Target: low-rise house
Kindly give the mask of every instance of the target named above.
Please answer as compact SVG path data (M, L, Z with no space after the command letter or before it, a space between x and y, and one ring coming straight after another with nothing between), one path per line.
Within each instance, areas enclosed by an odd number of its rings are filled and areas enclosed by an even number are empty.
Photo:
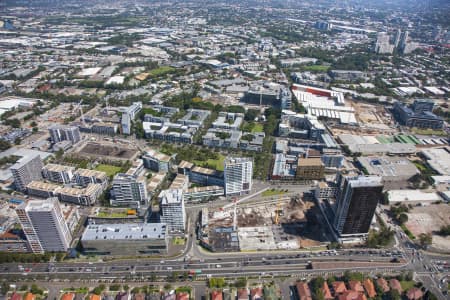
M302 300L312 300L311 290L306 282L300 282L296 284L296 287L299 299Z
M349 284L349 286L350 290L355 291L360 293L364 293L364 289L360 281L352 280L350 280L348 284Z
M390 290L388 282L383 278L378 278L376 281L377 284L381 289L384 293L391 291Z
M187 292L180 292L176 294L176 300L189 300L189 293Z
M402 288L400 282L396 279L394 278L389 280L389 285L391 289L397 290L400 295L402 292Z
M347 291L347 289L344 282L342 281L336 281L332 283L332 285L335 296L343 293Z
M255 288L251 289L250 294L250 299L253 300L262 300L263 298L263 289L260 287Z
M321 289L323 295L325 300L331 300L335 298L333 297L326 281L325 283L324 281L323 286Z
M10 298L10 300L22 300L22 296L19 294L15 292L13 292Z
M338 300L367 300L365 294L357 292L352 290L349 290L339 295Z
M423 293L419 288L415 287L413 287L407 291L406 295L408 299L409 300L418 300L422 298L423 297Z
M369 298L373 298L377 295L373 282L368 278L367 278L363 281L363 285L366 292Z
M249 295L248 290L247 288L240 288L239 290L238 288L237 295L237 300L247 300L249 299Z
M61 300L74 300L75 296L75 293L65 293L61 296Z
M215 290L211 292L211 300L223 300L222 291L216 290Z

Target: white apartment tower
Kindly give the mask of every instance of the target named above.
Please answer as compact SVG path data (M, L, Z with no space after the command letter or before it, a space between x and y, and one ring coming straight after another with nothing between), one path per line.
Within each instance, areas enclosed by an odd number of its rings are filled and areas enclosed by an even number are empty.
M38 181L42 179L41 169L43 168L43 164L39 154L34 155L26 156L22 158L12 166L10 167L14 180L14 184L17 190L22 191L22 192L26 191L26 187L30 182L34 181Z
M233 196L245 194L250 192L252 186L253 164L253 160L250 158L227 158L224 162L224 173L225 195L228 196Z
M57 198L49 198L45 200L32 200L24 203L17 207L16 211L25 234L30 248L33 253L56 252L65 252L69 248L72 237L69 229L66 223L61 207Z
M161 223L166 223L168 227L169 232L185 232L186 214L183 193L183 189L167 189L169 190L164 190L160 193L159 197L161 217Z

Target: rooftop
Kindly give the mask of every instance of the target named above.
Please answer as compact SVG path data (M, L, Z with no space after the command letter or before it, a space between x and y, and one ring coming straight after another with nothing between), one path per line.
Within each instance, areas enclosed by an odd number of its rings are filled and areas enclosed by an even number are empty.
M114 240L137 239L162 239L166 238L167 232L167 227L165 223L144 223L140 224L136 223L130 223L126 224L106 224L88 225L85 230L82 236L81 240Z

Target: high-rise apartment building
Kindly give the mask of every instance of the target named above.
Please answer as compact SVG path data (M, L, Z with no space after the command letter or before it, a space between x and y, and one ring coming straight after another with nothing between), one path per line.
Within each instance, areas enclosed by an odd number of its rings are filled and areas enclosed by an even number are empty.
M25 202L15 209L25 234L30 248L33 253L55 252L65 252L69 248L72 237L63 215L59 202L57 198L51 198L44 200L34 200Z
M79 129L77 126L58 125L54 125L48 128L51 139L53 143L57 143L66 140L72 142L72 144L75 144L81 140L81 137Z
M143 176L128 175L123 173L118 173L114 178L112 184L112 191L111 189L112 197L110 201L112 206L124 206L136 208L140 208L142 206L146 206L148 202L148 195L146 185L146 178Z
M250 192L252 186L253 164L253 160L250 158L227 158L224 162L224 175L225 195L228 196L241 195Z
M127 135L131 134L132 121L134 120L137 114L141 111L142 107L142 102L134 102L133 104L128 107L123 111L121 121L122 129L122 133Z
M162 223L166 223L168 227L169 232L184 232L186 223L186 214L184 201L183 190L181 189L168 189L162 191L159 196L160 208L160 212L161 214L160 219Z
M380 32L379 34L378 32L377 39L375 45L375 52L381 54L390 54L392 53L394 49L394 45L390 44L390 38L388 34L384 32Z
M10 169L13 175L14 180L14 184L17 190L25 192L28 184L33 181L42 179L41 169L43 168L43 164L41 158L39 154L34 155L26 156L22 158L13 165Z
M377 176L345 176L339 175L338 180L338 193L335 211L334 227L340 236L346 236L367 234L379 200L383 197L382 192L383 189L382 178Z

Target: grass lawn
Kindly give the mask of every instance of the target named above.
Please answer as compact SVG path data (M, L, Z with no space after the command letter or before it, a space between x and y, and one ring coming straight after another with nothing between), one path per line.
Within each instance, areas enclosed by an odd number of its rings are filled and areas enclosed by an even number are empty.
M400 281L401 286L403 291L406 291L413 287L414 287L415 282L413 281Z
M224 162L225 156L221 155L223 154L218 154L219 158L217 159L209 159L205 161L202 161L194 160L194 163L199 166L207 167L210 166L214 168L219 171L223 171L224 169Z
M95 170L100 171L102 171L106 173L109 178L109 176L113 176L116 174L120 172L121 168L116 166L103 164L100 164L95 167Z
M184 238L176 237L172 240L173 245L183 245L185 244L185 240Z
M173 67L167 66L164 66L151 70L148 72L150 77L156 77L164 75L173 72L175 69Z
M122 211L107 212L105 211L100 211L97 215L97 217L106 218L123 218L128 216L127 211L126 209Z
M262 196L269 196L282 195L286 193L284 190L269 189L269 190L264 191L262 194Z
M327 72L330 67L331 66L319 65L305 65L307 66L302 66L301 69L305 71L320 72Z
M258 123L255 123L255 124L251 131L252 133L263 132L264 130L263 125Z
M446 132L442 130L424 129L415 128L411 128L411 131L417 134L424 135L429 135L442 136L446 136L447 134Z

